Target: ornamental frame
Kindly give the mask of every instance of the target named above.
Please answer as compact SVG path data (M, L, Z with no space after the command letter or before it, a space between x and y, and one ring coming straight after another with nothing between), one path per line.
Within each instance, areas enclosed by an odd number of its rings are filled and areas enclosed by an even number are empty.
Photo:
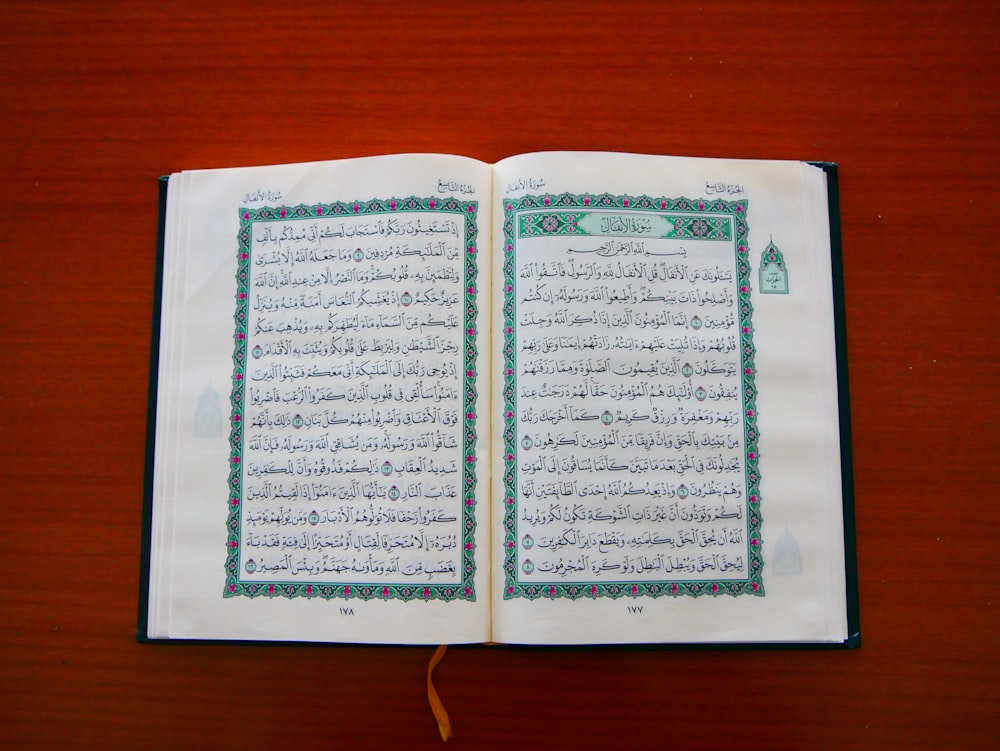
M236 294L229 445L228 506L224 597L262 597L423 601L477 600L475 585L477 455L477 403L476 363L478 351L477 317L478 225L478 202L450 198L409 196L405 198L389 198L290 206L269 206L239 209L239 227L237 238ZM463 268L463 393L462 462L461 581L457 584L387 584L364 582L253 582L241 580L240 540L243 491L242 468L244 392L249 334L248 329L253 225L257 222L284 222L334 217L383 216L409 212L432 212L459 217L464 225L462 236L465 250Z
M503 540L504 599L611 598L631 597L747 595L763 596L760 478L751 295L751 271L748 254L747 200L695 199L603 194L564 194L531 194L503 201L503 465ZM742 373L743 425L745 450L747 513L747 578L736 580L700 581L525 583L518 580L516 547L517 531L517 459L520 449L516 437L516 288L516 263L517 239L521 234L576 235L590 234L580 226L589 212L608 209L667 219L673 228L663 236L688 240L722 240L732 242L736 265Z

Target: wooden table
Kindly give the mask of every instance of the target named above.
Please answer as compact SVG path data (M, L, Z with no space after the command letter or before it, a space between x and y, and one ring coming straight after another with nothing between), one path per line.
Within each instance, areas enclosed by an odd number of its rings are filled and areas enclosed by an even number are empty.
M457 152L491 162L515 152L560 149L831 160L840 164L854 441L863 648L853 651L452 650L436 674L460 746L667 748L997 748L1000 483L997 218L1000 13L997 3L485 3L110 3L37 1L0 6L0 210L0 478L0 746L7 748L256 748L440 747L423 692L429 648L139 645L135 643L147 374L156 222L156 175L179 170L419 151Z

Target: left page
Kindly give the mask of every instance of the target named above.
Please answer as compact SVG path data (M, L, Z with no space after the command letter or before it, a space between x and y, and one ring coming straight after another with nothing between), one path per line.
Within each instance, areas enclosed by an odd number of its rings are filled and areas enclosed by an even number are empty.
M402 643L476 643L489 639L488 390L488 328L491 167L475 160L441 155L401 155L321 163L186 172L171 176L167 203L152 491L147 638Z

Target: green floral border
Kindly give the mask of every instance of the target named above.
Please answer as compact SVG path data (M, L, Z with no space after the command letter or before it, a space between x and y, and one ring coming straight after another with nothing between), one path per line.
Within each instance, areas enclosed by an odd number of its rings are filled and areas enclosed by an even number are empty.
M224 597L242 596L338 598L368 600L475 600L475 492L477 484L476 427L476 406L477 314L478 202L436 197L411 197L307 205L248 208L239 209L237 281L233 364L228 492L227 545ZM243 486L241 468L243 437L244 385L247 358L249 293L252 227L254 222L313 220L319 217L399 214L407 212L437 212L461 217L464 221L463 243L465 248L464 275L464 387L461 583L412 585L358 583L248 582L240 581L241 563L239 559Z
M637 597L720 595L764 595L760 504L760 485L753 335L746 216L749 202L682 198L676 199L607 194L579 195L566 193L557 195L531 195L504 200L503 317L503 393L504 413L503 500L505 599ZM666 236L694 240L733 240L738 274L738 297L743 374L742 379L748 508L748 575L747 579L714 581L567 583L526 584L518 582L516 564L516 459L518 448L515 431L516 400L515 303L515 257L518 231L531 229L531 234L587 234L579 230L578 223L585 214L598 208L657 213L670 221L674 229ZM527 216L518 213L526 210L543 212Z

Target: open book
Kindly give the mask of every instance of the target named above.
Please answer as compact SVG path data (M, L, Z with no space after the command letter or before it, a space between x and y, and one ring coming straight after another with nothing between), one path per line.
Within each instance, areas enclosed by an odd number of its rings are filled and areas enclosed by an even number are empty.
M858 644L835 167L794 162L700 159L601 153L540 153L512 157L494 165L447 155L400 155L320 163L182 172L161 183L165 200L152 381L145 554L138 638L405 643L799 643Z

